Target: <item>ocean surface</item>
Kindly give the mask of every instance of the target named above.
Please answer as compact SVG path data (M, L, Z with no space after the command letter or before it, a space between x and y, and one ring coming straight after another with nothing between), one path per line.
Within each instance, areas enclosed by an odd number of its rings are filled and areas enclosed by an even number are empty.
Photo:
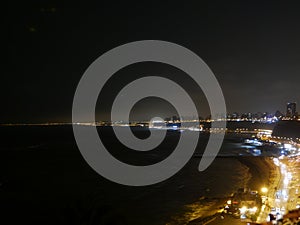
M276 154L276 149L266 150L259 156L253 156L250 148L242 143L243 138L232 135L226 137L219 155L208 169L202 172L198 172L198 166L208 139L208 134L201 134L195 154L182 170L167 180L154 185L143 187L134 187L117 184L107 180L99 175L86 163L76 145L71 126L9 126L0 128L1 141L0 146L0 204L1 220L9 221L9 224L56 224L89 225L100 224L161 225L166 224L178 225L185 224L194 219L207 216L216 212L225 200L238 189L242 187L257 189L263 185L267 185L273 173L270 161L272 154ZM111 127L98 127L101 139L110 152L118 159L134 165L148 165L159 161L171 154L178 141L181 132L175 131L168 131L165 139L161 145L155 149L145 153L139 153L126 148L115 138ZM146 128L131 128L138 138L145 138L150 134Z

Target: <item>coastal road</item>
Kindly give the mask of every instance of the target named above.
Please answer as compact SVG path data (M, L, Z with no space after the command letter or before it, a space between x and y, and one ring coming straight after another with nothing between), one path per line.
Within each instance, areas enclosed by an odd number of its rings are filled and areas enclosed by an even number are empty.
M280 157L275 164L279 167L280 173L280 178L277 186L275 191L271 191L269 194L269 202L270 208L263 206L261 216L260 214L259 222L263 222L267 220L269 213L273 214L278 219L282 218L286 214L287 214L289 210L293 210L300 206L300 161L299 157Z
M300 201L299 194L300 182L299 184L300 178L300 163L299 158L295 157L286 157L280 160L281 180L274 197L273 205L275 208L275 210L279 212L279 217L280 217L285 214L290 210L296 209L298 203L299 205Z
M279 176L275 185L269 193L269 202L270 208L263 206L263 210L259 217L259 222L262 223L268 221L268 214L272 213L277 216L277 220L281 218L290 210L297 209L295 208L300 206L300 161L299 157L285 157L278 160L275 164L279 163L278 164L278 168L280 172ZM236 219L229 215L225 215L225 217L218 216L213 220L206 224L213 225L225 225L229 224L234 225L246 225L248 221L243 221L240 219ZM276 187L276 189L273 188Z
M295 209L300 206L300 159L298 158L293 158L289 160L290 162L290 170L291 178L289 188L288 190L289 194L289 200L287 204L287 210L291 210Z

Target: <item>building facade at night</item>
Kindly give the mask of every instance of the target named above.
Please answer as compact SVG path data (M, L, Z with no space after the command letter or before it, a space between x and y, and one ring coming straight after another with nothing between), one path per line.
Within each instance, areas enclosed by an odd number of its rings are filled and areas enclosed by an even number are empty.
M296 103L287 103L287 108L286 117L291 118L297 117L296 116Z

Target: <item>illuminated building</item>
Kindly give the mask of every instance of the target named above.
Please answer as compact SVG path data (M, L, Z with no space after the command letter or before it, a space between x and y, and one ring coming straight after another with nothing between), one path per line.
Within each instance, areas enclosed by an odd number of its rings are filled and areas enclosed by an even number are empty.
M296 103L288 103L287 106L287 110L286 117L290 118L294 118L296 115Z

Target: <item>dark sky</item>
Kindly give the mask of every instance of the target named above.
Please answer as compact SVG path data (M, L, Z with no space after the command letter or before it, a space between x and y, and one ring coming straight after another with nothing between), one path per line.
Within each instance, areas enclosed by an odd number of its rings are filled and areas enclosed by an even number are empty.
M300 66L300 5L286 1L279 3L272 1L200 1L175 3L171 1L158 2L146 1L138 4L122 3L105 4L101 1L94 3L61 3L61 1L22 1L18 4L15 0L8 7L8 63L1 77L1 112L0 123L19 122L70 121L73 96L77 85L83 73L92 62L103 53L119 45L138 40L153 39L174 42L190 49L200 56L209 66L215 74L223 90L229 112L274 112L278 109L284 112L286 102L291 101L299 102ZM193 88L186 77L181 79L180 71L164 65L137 65L136 71L164 73L185 86L191 85L190 94L196 102L200 114L204 116L210 114L200 89ZM168 115L172 111L161 101L154 103L153 99L136 107L135 111L141 115L155 114ZM119 85L135 78L134 66L124 69L126 79L119 79ZM108 111L108 103L97 107L97 112L104 118ZM104 99L109 99L120 88L117 84L115 89L110 87L104 95Z

